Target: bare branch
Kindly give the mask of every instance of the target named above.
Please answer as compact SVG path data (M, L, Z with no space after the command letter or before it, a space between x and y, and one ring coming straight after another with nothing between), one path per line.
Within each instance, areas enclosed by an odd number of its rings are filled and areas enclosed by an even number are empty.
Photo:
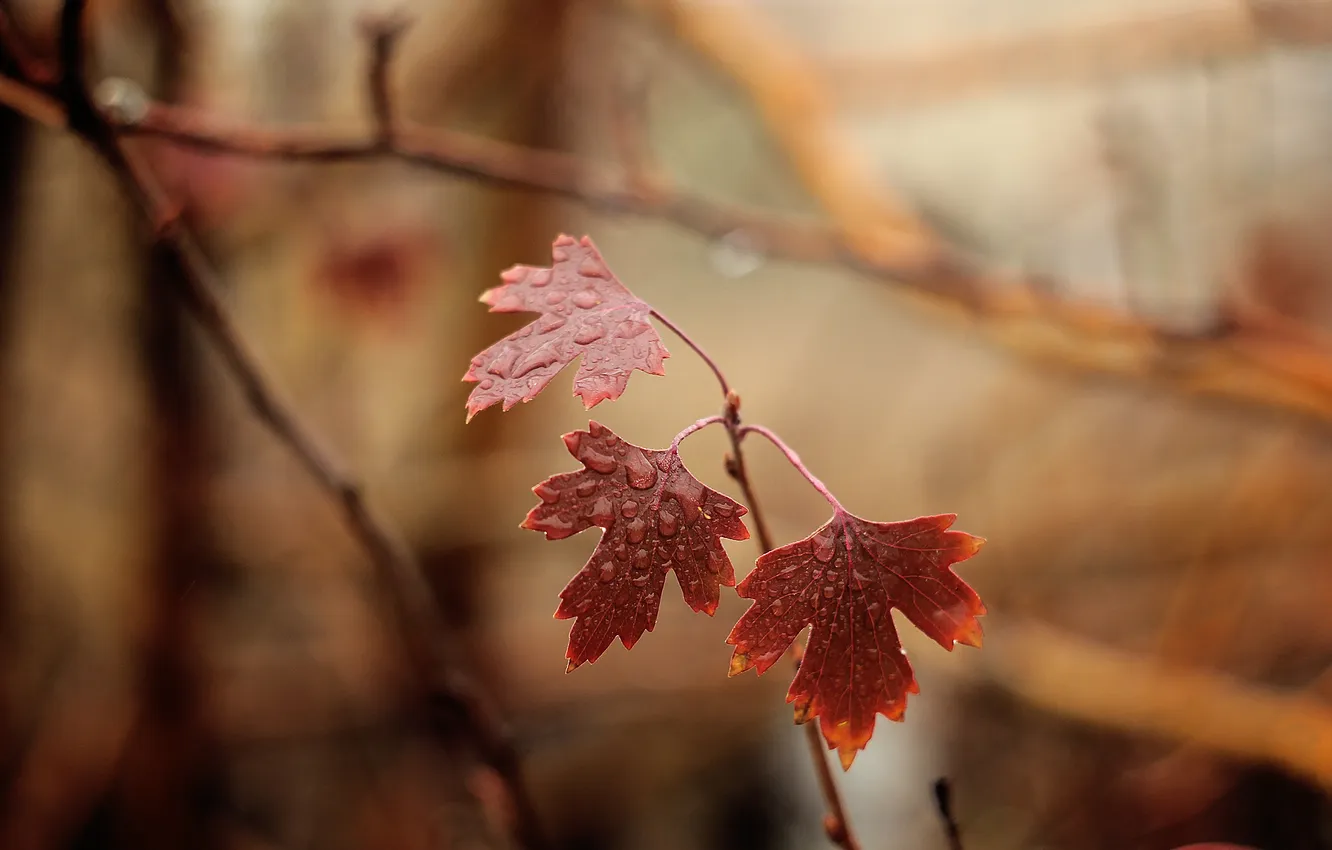
M987 645L977 668L985 679L1036 706L1092 724L1189 743L1241 759L1279 766L1327 787L1332 787L1332 709L1314 696L1271 689L1202 668L1167 664L1035 623L1000 628L987 635Z
M95 104L84 77L84 11L88 0L66 0L61 12L60 51L62 76L56 87L68 119L68 128L88 143L120 180L177 267L178 294L238 383L256 417L295 456L324 491L337 502L347 526L369 556L391 600L404 643L423 696L433 702L433 723L458 722L483 759L497 771L513 801L516 838L528 849L545 846L522 776L514 746L507 732L475 684L454 664L444 640L443 619L418 560L389 524L374 514L363 498L361 486L303 424L288 403L269 384L258 359L227 312L220 283L209 260L143 163L122 148L117 131ZM390 36L375 42L386 66Z

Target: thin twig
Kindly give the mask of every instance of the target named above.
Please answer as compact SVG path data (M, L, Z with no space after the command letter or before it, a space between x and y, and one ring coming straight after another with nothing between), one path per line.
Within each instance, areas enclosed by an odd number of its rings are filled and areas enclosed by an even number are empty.
M859 850L860 846L849 820L839 787L818 728L817 724L804 724L803 728L818 783L827 809L823 822L824 829L830 840L847 850ZM772 551L776 546L757 498L748 472L742 445L745 426L740 424L738 397L733 390L728 396L726 422L732 450L725 460L726 471L739 485L750 513L761 555ZM804 648L794 643L788 653L798 669Z
M838 265L912 294L950 318L968 320L993 342L1038 360L1167 385L1180 390L1284 409L1332 422L1332 344L1313 334L1278 333L1247 310L1222 310L1214 326L1193 334L1157 326L1110 308L1063 301L1043 281L1001 280L970 269L968 262L957 256L922 266L905 266L854 252L831 228L817 222L765 214L659 187L649 193L637 192L610 174L565 154L521 147L445 130L426 130L399 125L393 149L384 152L374 141L355 140L318 130L277 130L222 122L198 112L151 102L139 121L117 125L123 134L157 137L200 150L257 158L299 161L348 161L387 155L419 167L503 187L551 193L603 211L661 219L715 240L739 230L761 242L770 257L791 261Z
M510 737L473 682L454 665L443 642L443 619L418 560L388 524L376 516L363 498L361 487L327 449L323 448L263 376L259 361L229 316L222 295L222 286L205 254L144 165L121 148L116 130L95 106L84 76L83 14L88 0L66 0L61 13L60 45L61 75L57 90L68 119L68 129L88 143L120 181L152 227L179 271L177 292L238 383L255 416L295 456L320 487L337 502L349 530L367 552L389 594L406 648L424 696L435 704L431 722L457 721L481 757L500 775L513 802L516 838L527 849L545 846L530 796L522 779L516 752Z
M739 435L741 439L749 433L755 433L763 437L773 444L784 456L787 460L836 511L842 511L843 507L825 484L809 470L797 453L783 440L774 432L764 426L756 425L745 425L739 427Z
M406 17L386 18L372 16L362 20L362 30L368 38L371 49L371 58L368 76L368 92L375 124L375 146L383 150L391 150L396 136L396 125L389 76L391 62L398 40L406 30L407 22Z
M651 310L651 315L678 337L707 365L719 382L722 394L729 398L733 389L719 366L704 349L680 328L655 308Z
M740 398L718 365L703 348L678 326L653 309L652 315L678 337L704 361L716 376L725 397L725 405L722 415L701 419L681 432L672 444L674 449L684 437L708 425L720 422L726 427L731 449L725 460L725 470L739 485L755 531L755 539L762 555L776 547L747 471L742 445L744 434L750 430L759 432L775 442L816 487L836 506L836 501L818 479L814 478L785 443L768 429L757 426L743 426L739 416ZM860 845L850 824L837 780L831 766L817 724L804 724L803 729L811 755L811 760L826 808L823 824L829 839L845 850L860 850ZM794 643L787 653L797 669L804 650Z
M963 850L960 827L954 815L952 804L952 785L945 776L936 780L932 788L936 809L943 825L950 850Z
M120 135L154 137L205 152L273 160L331 162L391 157L419 167L500 187L551 193L603 211L666 220L713 240L740 230L761 242L771 258L839 266L906 291L950 318L968 320L993 342L1035 360L1162 384L1182 391L1293 411L1332 423L1332 344L1313 333L1279 333L1248 310L1222 309L1213 326L1192 334L1158 326L1113 309L1063 301L1042 280L1000 280L970 269L958 256L922 266L907 266L856 253L831 229L817 222L770 215L658 187L648 194L626 187L620 179L566 154L520 147L447 130L427 130L398 125L393 146L386 151L376 139L354 138L321 129L272 129L222 120L191 110L146 100L133 116L113 112L106 117ZM35 85L0 86L0 101L35 119L56 127L65 125L60 106Z

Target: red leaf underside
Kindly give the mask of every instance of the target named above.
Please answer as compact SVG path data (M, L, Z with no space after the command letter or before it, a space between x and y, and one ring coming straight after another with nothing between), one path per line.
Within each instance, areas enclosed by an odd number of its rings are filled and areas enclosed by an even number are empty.
M542 532L551 540L568 537L595 526L605 531L585 567L564 587L555 619L575 618L566 655L569 671L598 659L618 636L627 649L655 626L666 575L673 570L689 608L712 615L718 606L721 587L735 585L734 570L720 539L745 540L750 534L741 519L747 512L744 506L702 484L685 468L676 450L650 450L627 443L599 423L591 422L587 431L574 431L562 437L570 453L583 464L583 470L555 475L532 489L542 502L530 511L521 527Z
M735 647L731 663L731 676L755 668L760 675L777 662L803 629L812 626L803 661L787 693L799 724L816 717L829 748L837 748L844 769L870 741L878 713L899 721L904 719L907 695L920 692L889 610L896 607L920 630L950 651L957 642L980 647L982 633L977 617L986 613L979 596L949 568L975 554L984 542L981 538L950 529L955 515L929 516L899 523L873 523L838 509L831 520L809 537L764 554L736 590L753 602L726 640Z
M484 409L500 402L505 412L518 403L531 401L556 375L580 355L583 359L574 379L574 395L581 397L587 410L602 401L621 397L633 370L664 376L664 359L670 355L649 320L651 306L636 298L613 274L590 239L561 235L552 243L553 266L546 268L518 265L502 273L503 283L480 296L493 312L529 312L541 314L539 318L482 351L472 361L463 381L478 383L467 400L468 420Z

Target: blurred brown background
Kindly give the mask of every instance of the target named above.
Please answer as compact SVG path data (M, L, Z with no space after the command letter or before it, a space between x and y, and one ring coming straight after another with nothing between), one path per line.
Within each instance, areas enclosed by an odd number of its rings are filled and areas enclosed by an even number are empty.
M710 242L675 226L381 163L310 166L210 158L158 146L152 155L225 277L237 319L301 414L355 469L425 562L458 644L513 722L544 824L558 848L787 848L824 846L818 792L784 698L785 672L727 680L725 635L744 606L731 594L713 620L668 603L654 634L566 677L555 597L595 544L590 534L553 544L518 528L536 482L572 464L557 435L588 422L563 376L534 404L462 423L467 358L522 319L489 315L475 299L512 263L546 264L556 233L591 233L616 273L706 346L742 392L746 416L778 429L853 512L885 521L947 511L990 544L959 571L987 600L987 647L947 654L903 628L922 689L901 725L885 721L842 783L864 848L945 848L929 785L950 776L967 848L1165 848L1225 839L1272 850L1332 847L1332 562L1332 449L1326 417L1184 393L1167 348L1143 382L1016 356L1041 329L946 321L886 281L769 258L749 233ZM111 181L76 141L0 113L0 319L0 656L3 660L0 848L401 848L506 846L493 814L494 788L459 746L427 736L401 703L403 668L372 574L325 497L249 415L239 394L165 290L160 267ZM684 188L781 212L829 214L844 225L894 198L991 270L1047 278L1060 299L1108 306L1181 335L1207 334L1223 305L1239 297L1285 318L1291 333L1332 333L1332 5L1324 2L959 0L401 0L413 19L393 74L398 104L409 119L615 163L626 112L641 107L656 166ZM365 0L94 0L98 75L131 77L157 96L259 123L365 126L363 13L391 8ZM639 445L657 445L719 404L706 369L670 338L669 379L636 376L624 398L592 415ZM825 517L820 499L773 453L756 447L749 461L780 541L802 537ZM724 435L704 432L685 446L686 461L710 485L737 495L721 469ZM7 5L35 46L50 44L52 1L13 0ZM751 543L727 543L742 575L755 554Z

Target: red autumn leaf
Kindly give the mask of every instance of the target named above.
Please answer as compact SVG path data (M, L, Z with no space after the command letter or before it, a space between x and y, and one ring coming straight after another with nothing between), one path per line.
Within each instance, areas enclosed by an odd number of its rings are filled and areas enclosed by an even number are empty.
M699 482L683 465L676 449L650 450L627 443L599 423L591 422L588 430L568 433L562 437L570 453L585 466L583 470L555 475L532 489L542 502L530 511L521 527L543 532L549 540L563 539L595 526L606 529L585 567L564 587L555 619L575 618L566 655L569 672L586 662L595 662L618 636L627 649L655 625L666 574L673 569L690 608L712 615L719 604L720 586L734 586L734 569L719 540L745 540L750 534L741 519L747 512L745 507Z
M530 402L557 374L580 355L584 358L574 380L574 394L581 397L586 409L623 395L632 370L664 376L664 359L670 356L649 320L651 307L634 296L611 272L590 239L561 235L553 242L553 267L545 268L517 265L502 273L503 283L480 296L493 312L535 312L543 315L475 356L463 380L478 383L467 400L468 420L481 410L502 401L505 412L519 402Z
M754 600L726 640L735 647L731 663L731 676L755 667L760 675L778 661L804 627L813 625L804 657L787 695L799 724L817 716L829 748L837 748L845 769L870 740L878 713L899 721L904 718L907 694L920 692L889 612L895 606L926 634L950 651L957 642L979 647L982 631L976 617L986 612L979 596L949 568L973 556L984 539L949 529L956 515L940 515L893 523L869 522L837 508L831 520L809 537L765 553L737 589L740 596Z

